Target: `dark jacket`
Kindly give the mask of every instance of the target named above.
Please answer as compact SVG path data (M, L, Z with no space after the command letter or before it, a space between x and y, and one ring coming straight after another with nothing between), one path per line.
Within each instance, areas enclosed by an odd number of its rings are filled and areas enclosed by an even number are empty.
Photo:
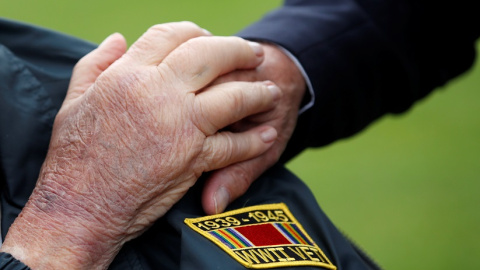
M268 14L258 22L253 24L239 34L244 38L270 41L284 47L297 57L311 80L315 93L315 106L300 116L297 127L283 157L284 162L307 147L322 146L352 135L363 129L373 121L386 114L404 112L418 100L426 96L433 90L470 68L475 58L475 41L480 37L480 27L477 20L476 2L463 0L458 1L390 0L286 0L282 7Z

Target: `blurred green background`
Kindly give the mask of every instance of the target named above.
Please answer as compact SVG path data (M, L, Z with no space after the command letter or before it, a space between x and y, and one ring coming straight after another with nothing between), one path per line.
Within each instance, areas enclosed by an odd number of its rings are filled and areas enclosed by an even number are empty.
M325 148L306 151L287 165L311 187L319 203L336 225L386 269L480 269L480 181L480 65L477 61L475 68L465 75L455 80L416 105L407 113L400 116L388 116L378 121L356 137L338 142ZM113 32L122 32L130 44L150 26L157 23L185 20L193 21L217 35L230 35L259 18L266 12L281 4L280 0L207 1L191 0L161 1L86 0L80 1L58 0L17 0L0 2L0 16L28 22L54 29L98 43Z

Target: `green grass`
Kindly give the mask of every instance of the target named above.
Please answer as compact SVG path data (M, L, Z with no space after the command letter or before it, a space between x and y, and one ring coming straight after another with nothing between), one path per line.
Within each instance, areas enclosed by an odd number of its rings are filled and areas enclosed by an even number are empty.
M289 168L309 184L322 207L341 230L351 237L382 265L387 269L480 269L480 262L477 258L480 253L480 193L480 62L475 69L417 104L409 113L394 117L388 115L354 138L341 141L321 149L307 151L288 164ZM272 1L247 0L239 1L200 1L192 0L162 1L104 1L17 0L1 2L0 7L0 16L21 20L54 29L98 43L113 32L122 32L131 45L150 25L170 21L191 20L218 35L230 35L259 18L265 12L280 4L280 0Z
M114 0L105 0L101 1L95 0L69 1L53 0L17 0L13 1L2 1L0 5L0 16L30 22L77 36L97 43L102 41L105 37L114 32L122 32L131 45L149 26L159 23L188 20L196 23L217 35L231 35L262 16L266 12L282 2L278 0L272 1L245 0L241 1L186 0L164 1L142 0L136 1Z

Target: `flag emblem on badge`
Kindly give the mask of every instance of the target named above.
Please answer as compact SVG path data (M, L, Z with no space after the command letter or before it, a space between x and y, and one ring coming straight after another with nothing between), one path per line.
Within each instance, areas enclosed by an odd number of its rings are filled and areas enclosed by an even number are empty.
M244 208L216 215L190 219L185 219L185 223L194 230L213 242L246 267L261 269L286 266L297 266L304 265L319 266L329 269L336 269L323 252L311 239L291 213L284 203L263 205Z

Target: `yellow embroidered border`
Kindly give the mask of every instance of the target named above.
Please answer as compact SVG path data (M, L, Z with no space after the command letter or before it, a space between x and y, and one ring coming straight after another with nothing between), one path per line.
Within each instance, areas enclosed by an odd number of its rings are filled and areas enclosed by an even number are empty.
M316 266L335 270L336 268L329 260L324 253L312 240L284 203L248 207L210 216L188 219L184 221L188 226L217 245L245 267L256 269L264 269L277 267L298 266Z

